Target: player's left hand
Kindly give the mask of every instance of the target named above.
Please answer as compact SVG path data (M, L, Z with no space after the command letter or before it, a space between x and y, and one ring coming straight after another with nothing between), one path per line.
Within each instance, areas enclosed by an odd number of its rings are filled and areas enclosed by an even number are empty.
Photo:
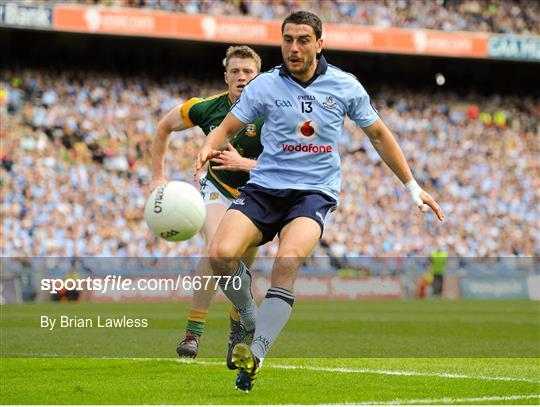
M242 157L234 147L229 143L226 150L221 152L220 156L211 159L212 162L220 165L215 166L211 167L216 170L239 171L246 171L246 166L245 162L246 158Z
M198 154L194 166L194 178L196 179L200 171L206 163L213 158L217 157L223 152L216 150L210 148L203 146L203 147Z
M418 207L422 213L425 213L431 208L441 222L445 217L440 207L431 195L424 191L422 191L419 196L419 197L422 202Z

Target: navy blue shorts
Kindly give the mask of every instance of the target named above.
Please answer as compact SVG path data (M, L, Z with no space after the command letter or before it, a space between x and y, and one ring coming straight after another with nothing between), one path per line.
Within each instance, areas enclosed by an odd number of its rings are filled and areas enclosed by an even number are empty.
M319 191L313 190L275 189L268 189L255 184L249 184L239 189L240 194L233 202L229 208L240 211L248 217L262 233L263 237L260 246L272 240L289 222L298 217L305 217L313 219L320 225L322 235L327 214L337 208L337 203L335 199Z

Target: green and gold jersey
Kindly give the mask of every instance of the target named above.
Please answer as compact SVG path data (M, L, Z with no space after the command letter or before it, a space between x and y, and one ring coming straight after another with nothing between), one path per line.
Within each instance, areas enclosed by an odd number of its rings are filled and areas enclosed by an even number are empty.
M185 124L192 126L199 126L203 131L207 135L222 122L229 111L231 104L228 97L229 92L225 92L220 94L203 99L199 98L192 98L182 105L180 109L180 115ZM251 159L257 159L263 149L262 145L260 141L261 130L264 123L262 118L258 118L248 125L231 140L231 143L241 156ZM213 170L215 163L209 162L207 177L216 187L223 194L229 198L234 198L238 196L238 188L244 186L249 179L249 173L242 171L233 171Z

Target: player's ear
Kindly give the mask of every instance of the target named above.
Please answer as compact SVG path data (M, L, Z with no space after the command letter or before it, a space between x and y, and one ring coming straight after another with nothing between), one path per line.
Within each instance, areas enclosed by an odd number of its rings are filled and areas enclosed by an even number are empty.
M317 40L317 53L320 53L322 50L323 43L323 39L321 38Z
M227 85L229 84L228 75L226 71L224 73L224 80Z

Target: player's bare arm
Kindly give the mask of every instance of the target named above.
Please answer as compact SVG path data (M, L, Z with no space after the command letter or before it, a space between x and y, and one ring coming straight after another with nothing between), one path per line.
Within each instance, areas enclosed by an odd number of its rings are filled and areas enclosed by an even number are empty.
M194 168L194 176L196 177L203 166L210 160L219 156L226 148L233 136L243 129L247 125L230 113L228 113L220 125L209 133L204 144L197 157Z
M152 150L152 181L150 185L150 190L153 190L162 184L168 182L164 175L164 165L165 157L170 139L171 132L184 130L191 127L183 121L179 113L181 106L176 106L167 113L158 123L156 135L153 141Z
M213 167L214 170L241 171L248 172L252 169L256 167L256 160L251 159L241 156L231 143L229 143L226 150L223 151L218 157L211 159L212 163L220 164Z
M441 209L435 200L426 192L421 189L416 183L402 150L389 129L386 126L380 118L372 125L363 129L370 139L372 144L380 156L383 160L400 180L407 186L417 205L422 212L426 212L430 208L434 211L440 221L444 220L444 215Z

